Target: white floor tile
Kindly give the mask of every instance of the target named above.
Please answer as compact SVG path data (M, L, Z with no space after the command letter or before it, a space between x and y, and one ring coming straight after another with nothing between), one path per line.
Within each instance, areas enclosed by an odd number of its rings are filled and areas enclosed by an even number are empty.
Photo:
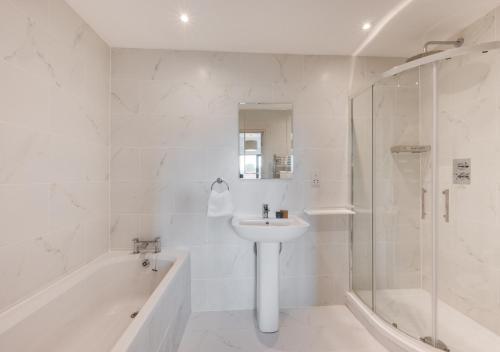
M254 311L234 311L193 313L185 333L179 352L330 352L387 352L384 348L366 331L345 306L325 306L282 310L280 318L280 332L272 334L261 334L256 327Z

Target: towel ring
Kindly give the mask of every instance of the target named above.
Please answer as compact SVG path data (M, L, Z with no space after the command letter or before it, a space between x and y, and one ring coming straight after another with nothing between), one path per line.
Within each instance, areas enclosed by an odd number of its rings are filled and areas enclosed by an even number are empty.
M217 184L222 184L223 182L226 186L228 191L229 191L229 185L226 181L221 178L217 178L217 179L212 183L211 188L212 191L214 186L217 182Z

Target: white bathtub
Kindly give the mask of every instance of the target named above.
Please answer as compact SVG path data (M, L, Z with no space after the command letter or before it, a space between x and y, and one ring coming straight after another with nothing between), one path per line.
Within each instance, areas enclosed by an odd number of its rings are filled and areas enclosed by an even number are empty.
M124 351L139 352L176 351L190 314L190 279L189 256L187 252L179 251L161 252L155 261L155 254L133 255L127 252L116 251L108 253L44 290L0 314L0 351L25 352L98 352L105 351L120 352ZM144 268L141 264L145 258L150 259L150 267ZM135 318L130 315L139 310ZM156 262L158 271L153 271Z

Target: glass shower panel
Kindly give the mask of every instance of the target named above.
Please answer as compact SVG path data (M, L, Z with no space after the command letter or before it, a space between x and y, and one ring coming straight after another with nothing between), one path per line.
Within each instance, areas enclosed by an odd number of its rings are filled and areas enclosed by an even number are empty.
M446 345L453 352L488 351L500 347L500 206L499 202L500 178L500 147L498 95L499 73L499 51L491 51L454 58L438 64L437 92L439 105L438 124L438 159L439 181L435 196L439 197L437 258L438 262L438 314L437 337L438 343Z
M352 249L351 261L352 289L368 306L372 307L373 300L372 289L373 282L372 277L373 272L372 257L373 244L372 237L372 89L371 87L351 100L352 132L352 158L353 162L352 185L352 201L356 214L353 218Z
M431 145L420 132L422 125L432 120L432 114L421 119L421 114L424 110L419 96L432 93L432 84L421 85L419 67L378 82L373 88L373 122L374 126L373 143L374 154L373 165L373 216L375 281L374 304L376 313L393 325L415 338L424 338L432 335L432 303L431 296L423 287L423 229L422 222L429 213L424 207L430 203L425 199L432 194L425 189L425 175L428 171Z

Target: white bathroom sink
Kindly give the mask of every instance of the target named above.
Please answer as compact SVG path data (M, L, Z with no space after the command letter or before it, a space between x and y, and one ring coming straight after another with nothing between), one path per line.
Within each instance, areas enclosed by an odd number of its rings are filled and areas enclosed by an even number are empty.
M257 263L257 277L256 294L257 316L258 324L260 331L267 333L277 332L279 329L279 260L281 249L281 243L296 239L305 233L310 225L302 219L296 216L292 216L287 219L269 219L254 217L236 217L232 218L232 226L239 237L256 243Z
M239 237L254 242L285 242L293 240L299 237L305 233L309 227L309 224L299 217L295 216L292 216L287 219L266 219L254 217L233 217L232 221L232 225Z

